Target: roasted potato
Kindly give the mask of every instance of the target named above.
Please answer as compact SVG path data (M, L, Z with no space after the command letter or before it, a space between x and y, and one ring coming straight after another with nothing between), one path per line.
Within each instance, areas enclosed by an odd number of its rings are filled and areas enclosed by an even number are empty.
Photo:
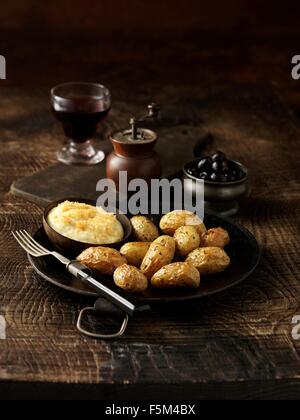
M202 235L201 242L201 247L218 247L223 248L230 243L230 239L229 235L227 231L220 227L219 228L215 228L209 229L206 233Z
M205 226L200 218L195 214L189 211L183 210L175 210L163 216L160 222L160 228L165 234L173 236L178 228L185 226L194 226L197 230L200 235L206 232Z
M145 256L151 244L151 242L130 242L124 245L123 245L121 249L120 250L120 254L124 256L129 264L138 267L139 269Z
M172 262L175 254L175 240L169 236L163 235L158 238L151 244L149 249L145 256L141 265L141 270L146 276L149 279L159 270L164 266Z
M174 235L174 239L176 243L176 250L178 255L182 257L186 257L192 251L200 246L201 238L197 230L194 226L181 226L183 227L178 228L175 233Z
M114 273L114 281L117 286L127 291L132 292L142 292L148 288L148 281L145 275L137 268L128 264L124 264L117 268Z
M200 274L198 270L193 266L188 263L184 262L177 262L165 266L158 271L153 276L151 280L151 286L158 288L195 288L199 287L200 283Z
M190 253L185 261L195 266L199 270L200 274L214 274L219 273L225 270L230 264L230 258L223 249L216 247L208 247L204 248L198 248Z
M158 228L151 220L144 216L133 216L135 217L131 218L131 223L133 231L133 235L136 240L142 242L152 242L159 237L159 230Z
M91 247L82 252L77 258L78 261L93 270L95 270L104 275L112 275L117 268L127 262L125 257L124 257L116 250L111 248L105 247Z

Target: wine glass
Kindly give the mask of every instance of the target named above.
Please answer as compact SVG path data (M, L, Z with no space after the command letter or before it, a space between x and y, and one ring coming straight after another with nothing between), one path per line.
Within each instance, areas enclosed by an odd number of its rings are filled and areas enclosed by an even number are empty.
M111 105L111 98L109 90L105 86L95 83L71 82L56 86L51 91L51 103L54 114L58 120L62 123L67 140L67 144L57 153L58 160L63 163L71 165L73 164L94 165L102 161L105 157L104 152L95 148L91 141L95 135L98 125L106 116L109 112Z

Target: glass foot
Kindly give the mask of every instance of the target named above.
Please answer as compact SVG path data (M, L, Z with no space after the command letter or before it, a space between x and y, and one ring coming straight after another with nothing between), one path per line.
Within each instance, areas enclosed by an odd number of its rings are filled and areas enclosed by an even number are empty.
M105 154L103 151L95 149L91 142L87 142L85 143L71 143L62 148L57 154L58 161L68 165L95 165L101 162L105 159Z

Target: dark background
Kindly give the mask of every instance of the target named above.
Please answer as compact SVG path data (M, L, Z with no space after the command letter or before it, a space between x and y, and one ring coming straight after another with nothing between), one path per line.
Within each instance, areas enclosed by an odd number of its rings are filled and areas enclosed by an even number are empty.
M13 0L1 3L0 20L0 53L7 57L7 81L2 84L14 86L47 86L69 80L94 80L103 82L111 87L122 86L133 89L147 86L158 87L165 84L202 84L206 86L217 84L274 84L292 105L300 102L299 84L291 79L291 57L300 52L299 33L300 2L291 1L282 2L251 0L204 1L198 0L177 1L173 0L146 1L138 0L58 0L49 2L33 0Z

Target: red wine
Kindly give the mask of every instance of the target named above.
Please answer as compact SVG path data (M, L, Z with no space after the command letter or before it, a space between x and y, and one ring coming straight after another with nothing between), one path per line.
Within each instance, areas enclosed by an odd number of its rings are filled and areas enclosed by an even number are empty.
M53 108L54 116L62 123L64 130L66 136L74 141L79 143L84 142L94 137L99 123L106 117L110 109L103 109L103 103L98 101L90 96L70 96L67 100L70 100L70 104L67 111L59 108L59 105L55 104Z

